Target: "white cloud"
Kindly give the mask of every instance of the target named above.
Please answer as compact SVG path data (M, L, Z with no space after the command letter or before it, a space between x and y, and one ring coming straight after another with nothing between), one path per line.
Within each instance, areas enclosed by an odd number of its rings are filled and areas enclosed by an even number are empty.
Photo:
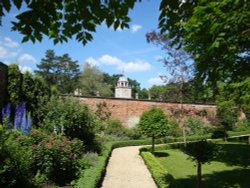
M19 58L19 61L22 62L28 62L26 61L30 62L35 63L38 62L36 60L32 55L25 53L26 54L22 54Z
M140 72L147 71L151 69L151 65L147 62L139 60L134 61L136 62L130 62L121 64L118 69L120 70L124 70L126 72Z
M25 66L23 66L19 65L19 68L22 74L23 73L28 72L32 73L33 72L31 67Z
M99 66L103 65L116 66L116 67L119 71L123 70L126 72L140 72L147 71L151 69L151 65L147 62L142 60L138 60L127 62L124 61L116 57L106 54L97 59L96 57L96 59L92 57L87 58L86 61L87 62L94 66Z
M160 77L159 75L158 77L154 77L149 79L147 82L152 85L163 85L164 83L164 82Z
M104 55L98 59L99 62L103 64L110 65L118 65L123 63L122 60L121 60L116 57L114 57L106 54Z
M90 57L86 59L85 62L89 63L91 66L98 66L101 64L99 62L92 57Z
M133 33L138 32L141 28L142 30L142 26L140 25L132 25L131 28L131 32Z
M11 48L15 48L19 47L19 43L18 43L14 41L10 38L8 37L4 37L3 44L5 46Z
M17 56L18 54L18 52L9 52L7 48L0 46L0 58L12 58Z

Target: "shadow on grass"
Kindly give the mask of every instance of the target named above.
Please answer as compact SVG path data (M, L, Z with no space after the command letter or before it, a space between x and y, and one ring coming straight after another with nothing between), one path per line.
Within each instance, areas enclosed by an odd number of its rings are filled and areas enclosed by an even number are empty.
M170 155L168 153L159 151L155 151L154 154L155 157L167 157Z
M218 172L216 172L212 174L207 174L202 176L202 187L205 188L249 188L250 186L249 182L250 176L250 169L235 169L237 170ZM175 180L177 188L191 188L196 187L196 176L190 176L190 178L182 179L177 179Z
M217 156L212 160L222 162L228 165L236 165L244 167L250 166L250 147L249 145L237 144L218 144L218 148L219 150Z

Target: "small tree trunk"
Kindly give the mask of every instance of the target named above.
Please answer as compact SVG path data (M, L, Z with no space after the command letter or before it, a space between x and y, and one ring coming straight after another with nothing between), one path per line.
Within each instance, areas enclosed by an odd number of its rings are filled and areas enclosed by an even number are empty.
M198 162L197 169L197 188L201 188L201 184L202 180L201 178L202 174L201 176L202 171L202 167L200 162Z
M152 136L152 148L151 149L153 150L151 150L154 155L155 149L155 138L156 137Z
M184 124L183 126L183 137L184 145L185 149L187 145L186 136L186 132Z
M250 135L248 138L248 143L250 146Z

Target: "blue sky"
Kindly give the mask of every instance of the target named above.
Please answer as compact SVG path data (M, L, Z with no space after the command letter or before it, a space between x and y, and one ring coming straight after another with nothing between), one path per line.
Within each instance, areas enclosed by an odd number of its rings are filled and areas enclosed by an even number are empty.
M136 79L140 83L142 88L148 88L155 84L159 85L163 83L159 77L159 75L166 74L166 70L162 63L158 59L163 56L165 52L152 44L147 44L145 34L150 31L157 29L158 24L159 8L160 0L146 0L136 4L134 9L129 13L132 20L130 24L130 29L120 30L115 31L111 28L107 28L104 24L98 28L96 33L93 33L94 40L85 46L75 40L71 40L67 43L54 45L52 40L48 40L48 38L44 37L41 43L37 41L34 45L32 42L21 43L22 36L16 32L11 31L10 27L11 27L10 21L14 19L14 15L18 13L14 8L7 16L3 18L3 22L0 28L0 61L7 63L18 63L22 70L35 70L36 66L45 55L46 50L51 49L55 51L56 55L61 55L68 53L73 60L77 60L81 67L86 61L97 66L102 71L111 74L120 74L124 69L124 74L132 79Z

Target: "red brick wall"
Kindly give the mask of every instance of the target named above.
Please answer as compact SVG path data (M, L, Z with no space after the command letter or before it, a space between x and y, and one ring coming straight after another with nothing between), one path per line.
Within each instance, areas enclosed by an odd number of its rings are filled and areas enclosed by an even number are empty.
M149 109L154 106L161 108L165 111L168 116L175 118L179 110L180 112L181 105L178 103L174 103L158 101L145 100L125 99L110 98L88 97L79 97L79 100L89 105L91 109L95 110L98 103L102 102L106 102L107 108L111 113L112 118L121 120L125 126L130 127L134 126L138 121L143 112ZM183 108L185 113L185 117L189 117L198 116L205 121L209 123L210 119L214 117L216 113L216 105L187 104L183 104ZM204 112L206 112L207 116L204 116Z

